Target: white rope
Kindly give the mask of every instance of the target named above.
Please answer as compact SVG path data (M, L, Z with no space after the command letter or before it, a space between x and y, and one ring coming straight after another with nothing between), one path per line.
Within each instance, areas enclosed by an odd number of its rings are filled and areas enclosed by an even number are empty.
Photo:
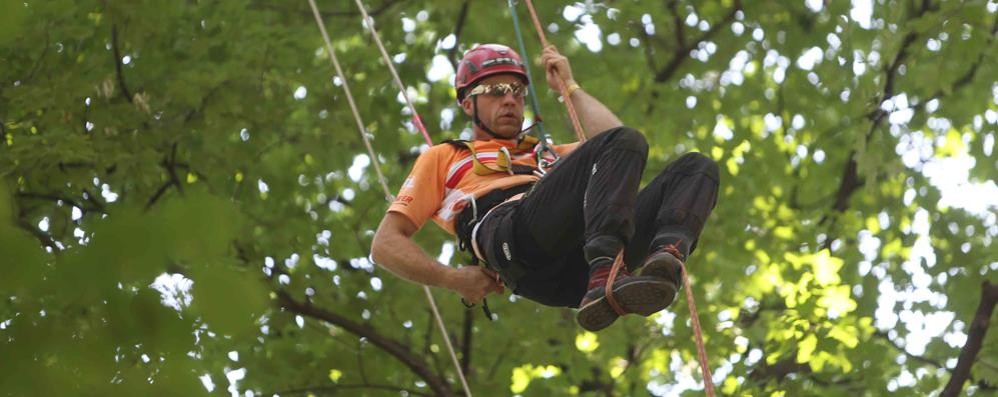
M387 185L386 179L380 169L377 158L370 143L359 112L354 101L345 76L340 66L317 6L314 0L308 0L325 43L327 50L345 91L350 107L359 130L377 174L385 194L386 199L390 202L394 200ZM472 393L462 369L441 316L429 287L424 285L423 288L439 329L443 336L444 341L463 386L467 396L471 397ZM415 108L405 92L405 88L386 53L376 32L373 27L373 22L367 14L362 4L358 1L357 3L382 53L386 58L386 62L389 67L396 82L401 88L404 97L413 114L413 119L430 144L433 144L419 119Z
M380 168L379 161L367 136L367 132L351 92L348 82L339 62L314 0L309 0L314 15L318 26L325 43L327 52L343 87L346 95L347 101L352 112L360 134L366 147L367 151L378 177L386 198L390 202L395 200L388 187L386 179Z
M369 30L381 54L384 61L410 110L415 127L421 132L429 145L432 145L432 140L429 136L415 107L411 99L409 98L407 88L402 81L397 71L391 58L388 54L375 27L375 22L368 14L365 7L360 0L354 0L362 15L365 25Z

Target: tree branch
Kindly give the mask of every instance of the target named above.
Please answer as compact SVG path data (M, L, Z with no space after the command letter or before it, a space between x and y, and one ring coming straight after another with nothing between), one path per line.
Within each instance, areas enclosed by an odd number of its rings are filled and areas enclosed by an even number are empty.
M17 225L31 234L45 246L49 247L54 253L58 253L61 250L52 237L34 226L24 219L19 217L16 222Z
M971 321L967 341L962 349L956 366L953 371L953 375L939 396L946 397L954 397L959 395L965 383L970 377L971 368L982 347L983 341L990 324L990 319L998 300L998 285L986 281L982 282L981 300L974 317Z
M29 192L18 192L15 196L19 198L34 199L53 201L61 201L75 207L79 208L84 211L88 211L92 209L85 207L73 199L56 194L37 193Z
M657 72L653 81L660 83L667 81L673 76L685 60L689 58L689 52L704 41L708 40L721 30L721 28L733 21L736 15L742 8L741 0L735 0L733 8L719 23L713 24L709 30L692 42L685 45L681 42L669 63L662 69ZM685 36L679 35L678 39L685 41ZM676 18L679 18L677 13Z
M912 30L907 33L902 40L901 46L892 61L885 67L886 79L883 90L874 101L875 109L865 115L871 120L871 125L865 136L864 140L868 143L875 131L879 128L888 113L880 108L883 101L894 96L895 92L895 81L898 70L908 55L908 49L918 38L918 33ZM844 212L848 207L848 200L855 191L863 185L858 174L858 165L855 159L856 151L852 150L849 154L833 207L838 212ZM933 8L928 0L923 0L921 8L912 20L920 17Z
M355 322L338 314L314 306L308 302L302 303L295 301L286 291L277 291L277 298L279 306L294 313L313 318L338 326L358 336L364 337L373 344L397 359L425 381L430 389L438 396L450 396L454 394L446 380L430 370L425 361L400 343L381 334L371 328Z
M933 366L937 368L941 368L949 371L943 364L934 360L921 356L912 354L906 351L906 349L900 346L894 341L890 339L886 333L878 331L872 335L880 337L886 341L893 347L899 351L909 359Z
M453 47L448 52L447 58L451 63L455 70L458 68L458 61L456 55L458 47L458 43L460 42L460 36L466 21L470 6L470 0L465 0L459 12L453 33L456 39Z
M119 49L118 42L117 25L113 23L111 33L111 42L115 65L117 79L123 95L128 102L132 103L133 101L132 96L126 84L123 73L121 59L121 55Z
M183 194L183 187L176 172L176 162L177 148L178 144L175 142L172 146L170 154L164 158L161 164L167 171L169 178L155 193L147 202L146 206L146 210L150 209L162 196L170 186L175 186Z
M263 395L295 395L328 392L329 395L338 395L339 391L351 389L367 389L382 390L398 392L403 392L409 395L424 396L430 396L430 394L410 389L395 386L364 383L362 384L341 384L309 387L266 393Z
M680 48L685 48L686 44L685 31L683 27L684 23L677 9L678 0L670 0L667 5L667 9L668 8L673 17L673 22L675 26L676 39L678 44Z

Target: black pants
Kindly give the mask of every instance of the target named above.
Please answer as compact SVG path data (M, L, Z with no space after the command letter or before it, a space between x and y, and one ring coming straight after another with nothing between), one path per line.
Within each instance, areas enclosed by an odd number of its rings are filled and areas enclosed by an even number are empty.
M560 161L534 187L524 199L501 206L480 225L483 231L505 229L508 241L501 241L493 231L479 234L479 244L487 250L490 258L510 255L526 270L515 282L515 293L546 305L576 307L585 293L589 276L588 259L600 256L614 257L623 245L625 249L625 260L630 270L639 267L650 252L668 243L678 243L685 254L691 252L716 201L719 181L717 164L699 153L689 153L672 162L639 193L638 189L646 161L648 146L640 132L625 126L605 132L586 142Z

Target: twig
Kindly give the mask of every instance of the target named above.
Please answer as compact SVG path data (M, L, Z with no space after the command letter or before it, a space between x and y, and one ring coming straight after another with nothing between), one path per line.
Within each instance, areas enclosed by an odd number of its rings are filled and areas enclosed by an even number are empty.
M155 193L147 202L146 210L150 209L162 196L170 186L175 186L182 195L183 191L183 187L176 172L176 162L177 148L178 144L176 142L172 145L171 152L160 164L168 171L169 178Z
M670 0L667 5L670 12L673 16L673 22L675 26L677 44L678 44L680 48L685 48L686 44L685 31L683 27L683 21L678 12L677 7L678 0Z
M874 335L880 337L889 343L893 347L899 351L904 355L910 359L939 368L945 369L950 372L942 363L936 361L925 357L909 353L906 349L900 346L894 341L890 339L886 333L878 331L874 333Z
M123 73L121 59L121 55L119 49L118 42L117 25L113 23L111 33L111 42L113 55L114 57L117 79L123 95L128 102L133 103L133 98L126 84Z
M458 44L460 41L460 36L466 21L470 6L470 0L465 0L458 15L453 34L454 34L456 40L454 46L448 50L447 58L451 63L455 70L458 68L458 61L456 56L458 48Z
M37 199L53 201L61 201L68 204L81 209L81 210L86 211L90 210L89 208L85 207L78 202L73 199L58 195L58 194L35 193L33 192L17 192L16 197L20 198Z
M52 237L34 226L22 218L19 218L16 222L18 226L27 231L37 239L45 246L49 247L54 253L61 251L61 250Z
M998 286L987 281L981 283L981 299L975 315L970 324L967 341L962 349L952 376L939 396L946 397L954 397L959 395L964 385L970 376L971 368L981 348L990 324L990 318L998 301Z

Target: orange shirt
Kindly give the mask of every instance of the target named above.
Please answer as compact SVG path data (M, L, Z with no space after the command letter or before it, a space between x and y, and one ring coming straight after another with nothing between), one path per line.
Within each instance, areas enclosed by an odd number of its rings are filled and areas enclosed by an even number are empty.
M420 155L401 188L396 199L388 208L388 212L397 212L407 217L420 229L430 218L449 234L455 234L453 220L467 204L470 197L478 198L496 189L502 189L537 181L539 177L532 175L513 175L497 172L479 175L472 170L473 165L472 152L464 148L458 148L446 142L432 147ZM513 164L527 165L533 167L537 166L536 158L532 150L517 150L516 140L473 140L479 162L494 168L502 146L509 151ZM576 148L578 143L550 146L560 156L566 155Z

